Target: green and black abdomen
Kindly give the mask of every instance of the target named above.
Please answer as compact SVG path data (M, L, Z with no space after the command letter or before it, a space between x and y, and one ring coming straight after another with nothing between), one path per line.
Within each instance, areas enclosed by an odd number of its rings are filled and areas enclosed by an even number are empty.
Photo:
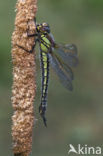
M46 122L45 113L47 105L47 96L48 88L49 74L49 55L48 55L50 43L48 39L45 38L45 42L43 38L44 44L43 41L40 45L40 49L41 61L42 75L42 90L41 103L39 109L39 111L43 119L45 125L46 127Z

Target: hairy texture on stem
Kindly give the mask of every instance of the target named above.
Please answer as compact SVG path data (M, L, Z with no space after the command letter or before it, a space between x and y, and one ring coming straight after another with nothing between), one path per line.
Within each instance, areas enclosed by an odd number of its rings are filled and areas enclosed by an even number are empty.
M12 118L13 123L12 128L13 148L14 156L27 156L30 154L32 146L32 134L34 122L34 114L33 105L35 94L36 85L35 84L35 76L34 78L35 72L35 54L33 53L28 53L24 50L18 47L17 44L20 46L25 47L25 49L29 50L31 49L33 44L34 44L34 38L28 38L27 33L28 29L30 34L35 33L35 28L34 19L37 9L36 5L37 1L38 0L18 0L17 4L16 5L16 14L15 25L15 29L12 36L12 52L13 72L13 76L12 97L12 103L14 111Z

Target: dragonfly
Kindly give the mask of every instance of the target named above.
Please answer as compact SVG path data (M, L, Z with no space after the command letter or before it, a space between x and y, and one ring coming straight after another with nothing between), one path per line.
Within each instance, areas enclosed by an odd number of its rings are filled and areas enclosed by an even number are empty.
M42 74L42 83L41 98L41 102L39 108L39 112L43 120L45 126L47 126L47 120L45 116L45 114L47 107L47 97L48 91L49 73L49 66L51 65L56 74L59 78L60 82L62 83L65 88L71 91L73 90L72 80L74 79L74 74L73 76L72 68L77 66L78 62L77 49L75 45L76 44L57 44L54 39L53 35L51 34L50 27L48 23L42 22L44 23L38 24L36 24L36 32L33 34L29 34L27 31L27 36L29 37L33 37L35 38L35 42L32 46L31 50L28 50L23 47L19 45L16 45L23 49L27 52L32 53L34 50L35 46L37 42L39 43L40 55L41 64Z

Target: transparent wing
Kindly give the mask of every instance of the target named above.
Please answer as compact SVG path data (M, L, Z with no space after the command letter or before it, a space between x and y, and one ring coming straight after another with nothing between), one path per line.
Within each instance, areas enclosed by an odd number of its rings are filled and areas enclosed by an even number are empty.
M53 51L54 54L59 56L60 58L61 56L62 61L66 64L71 67L73 67L77 66L78 63L77 50L76 46L73 44L65 44L67 45L60 44L56 44L56 45Z
M64 86L66 88L71 91L72 91L73 87L72 85L73 75L71 68L67 67L66 65L62 63L58 57L52 53L53 54L49 54L50 60L51 65L54 70L58 76L61 82Z

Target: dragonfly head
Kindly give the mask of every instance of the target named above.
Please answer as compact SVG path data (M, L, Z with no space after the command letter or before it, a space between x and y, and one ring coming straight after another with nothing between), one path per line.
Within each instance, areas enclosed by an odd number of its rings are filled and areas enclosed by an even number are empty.
M38 23L36 27L37 31L38 32L43 34L47 34L50 33L50 29L49 24L48 24L44 22L45 23L39 24Z

